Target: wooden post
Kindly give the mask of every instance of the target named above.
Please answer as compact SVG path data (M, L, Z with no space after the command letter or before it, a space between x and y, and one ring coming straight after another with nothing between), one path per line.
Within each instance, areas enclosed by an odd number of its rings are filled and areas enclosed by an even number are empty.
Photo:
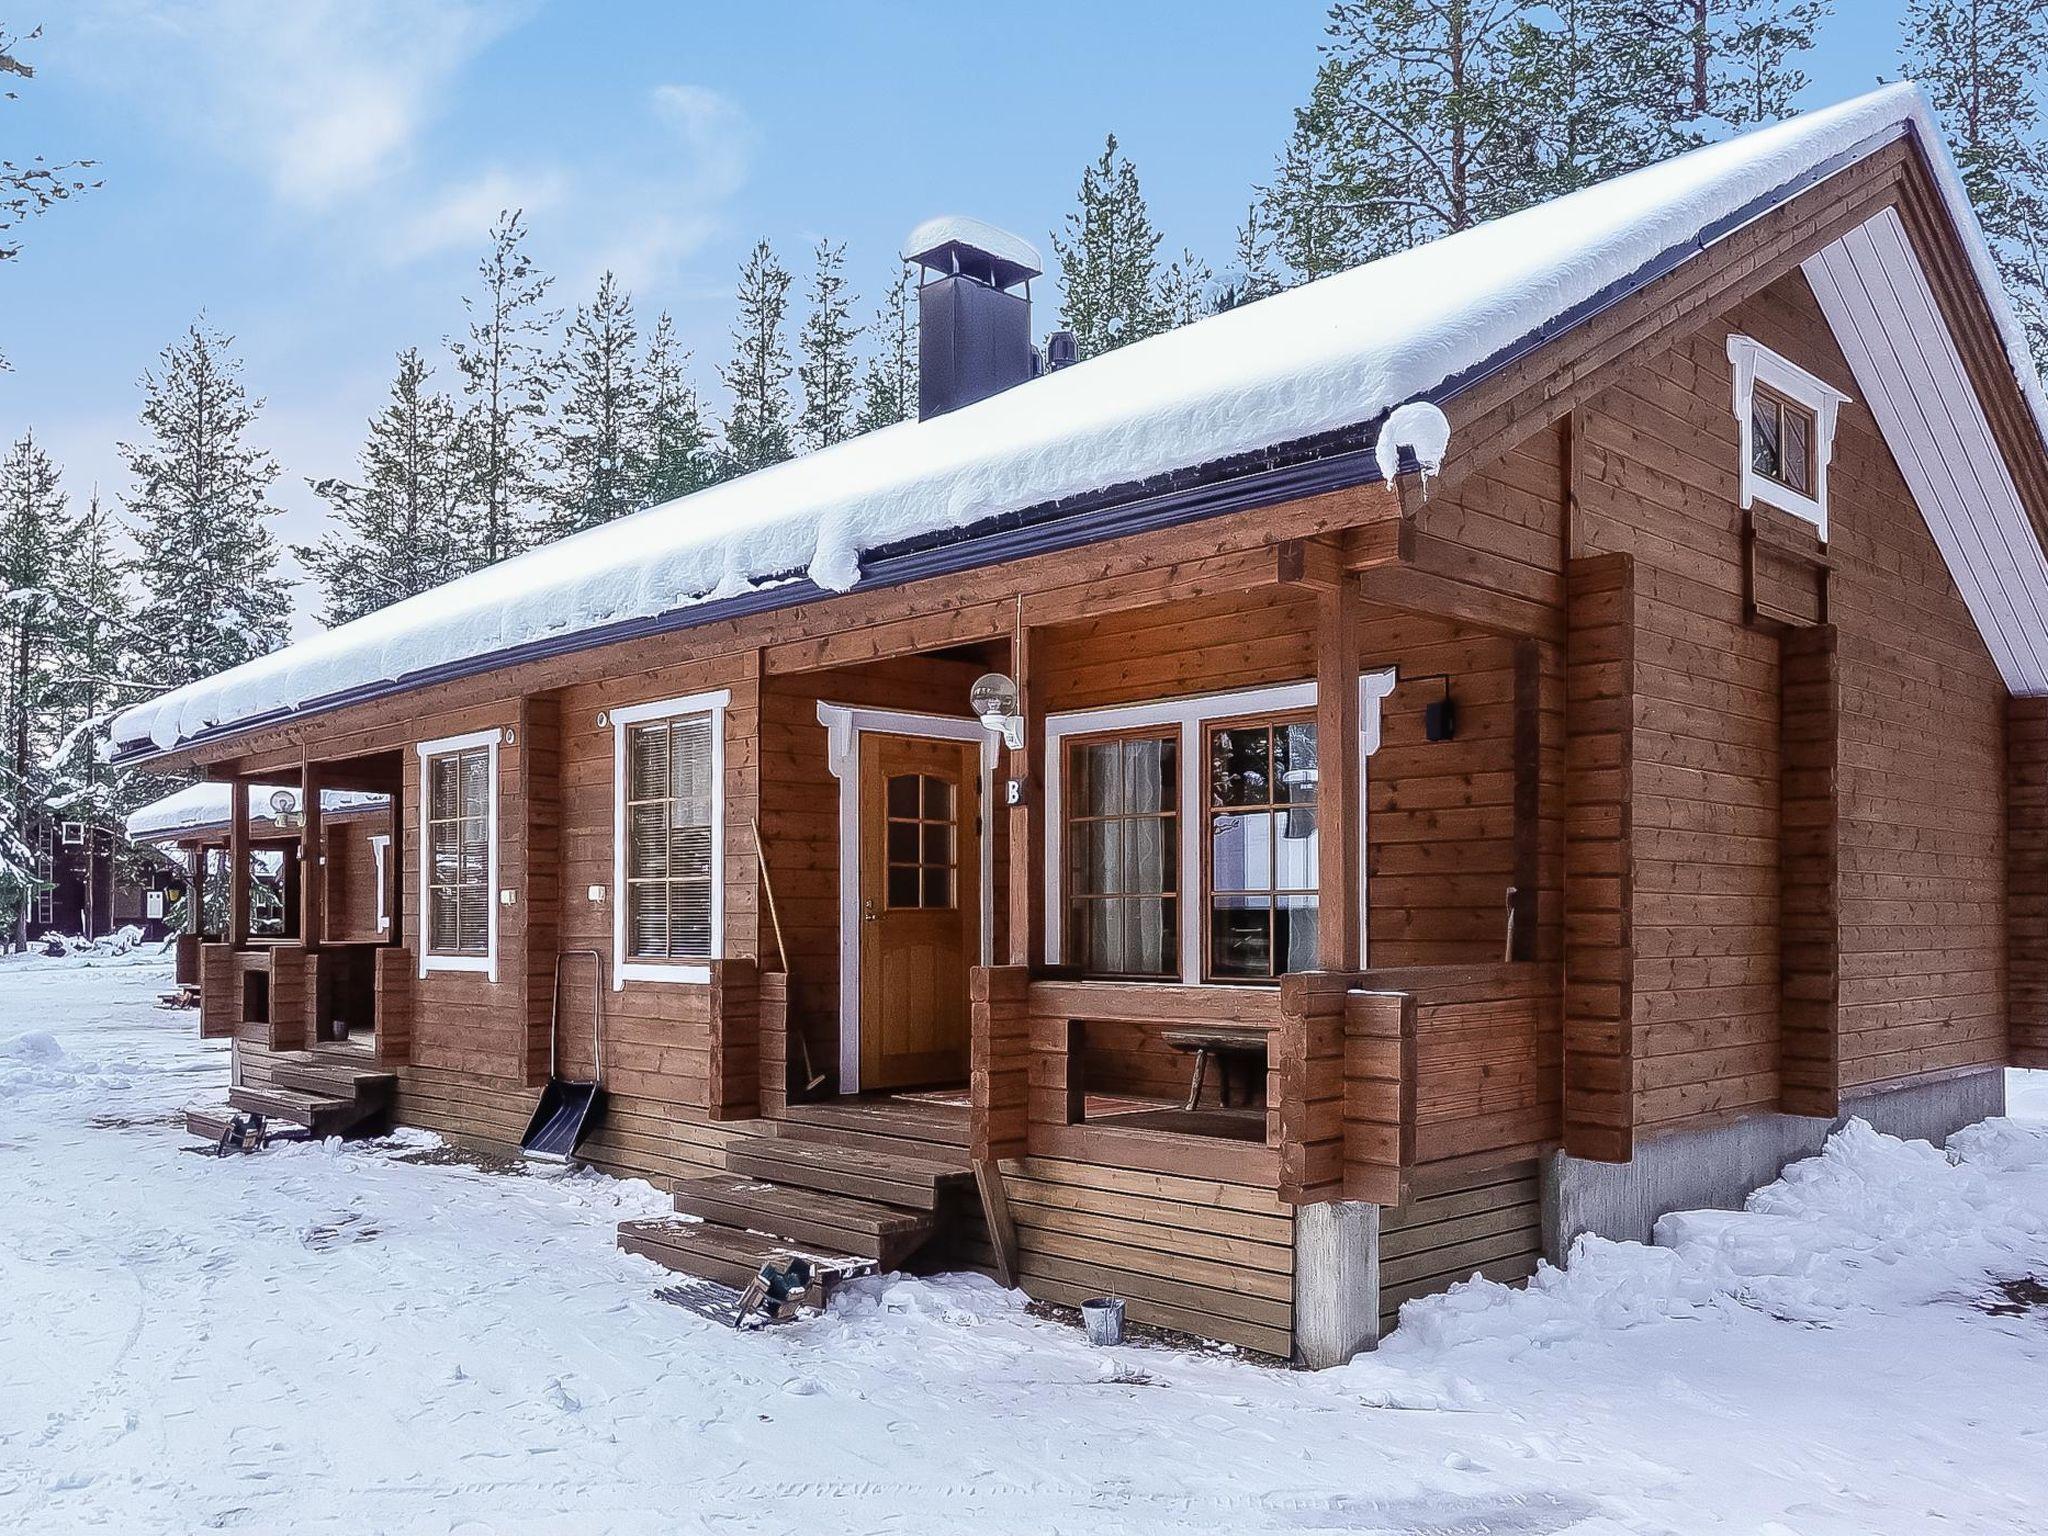
M322 775L320 765L309 760L301 760L301 826L299 856L299 942L309 950L317 949L324 935L325 889L325 867L321 796Z
M1012 643L1012 674L1020 692L1020 706L1026 720L1024 748L1007 752L1005 759L1007 777L1023 787L1022 799L1010 808L1008 832L1007 963L1028 968L1033 962L1034 949L1042 953L1042 924L1060 919L1043 911L1044 828L1041 801L1045 789L1040 777L1032 772L1031 755L1041 751L1045 710L1032 681L1030 630L1022 623L1021 606Z
M1357 616L1360 584L1343 571L1335 545L1316 544L1304 578L1317 586L1317 804L1319 880L1318 969L1341 974L1359 969L1361 949L1358 908L1362 886L1360 851L1360 693Z
M228 843L229 875L229 904L227 942L233 949L248 948L250 936L251 861L248 782L241 777L230 779Z
M1633 845L1636 603L1632 556L1619 553L1573 559L1568 563L1567 726L1565 884L1564 1149L1574 1156L1604 1162L1628 1162L1633 1153L1636 1103L1634 1042Z
M187 850L189 860L187 880L187 905L185 932L195 935L203 934L203 909L206 867L206 849L202 842L194 842Z

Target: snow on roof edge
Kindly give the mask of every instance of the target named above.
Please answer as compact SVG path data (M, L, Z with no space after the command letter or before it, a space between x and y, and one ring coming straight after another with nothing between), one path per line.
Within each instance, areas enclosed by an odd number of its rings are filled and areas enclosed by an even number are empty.
M2043 438L2048 438L2048 405L1976 218L1918 87L1898 84L1695 152L1116 351L936 419L890 427L563 540L127 710L114 723L115 746L128 761L335 699L469 662L488 670L494 657L761 591L763 582L803 569L828 592L856 585L863 554L915 540L954 541L993 518L1368 423L1404 402L1442 394L1668 256L1708 240L1723 222L1789 194L1838 158L1864 152L1875 137L1910 130L1926 151ZM1388 332L1380 316L1409 315L1407 327Z
M125 833L131 842L158 842L227 824L230 813L230 785L224 782L203 781L184 787L136 809L126 820ZM346 815L387 805L390 797L371 792L322 790L322 816ZM298 808L302 791L297 786L278 784L252 784L248 793L252 821L272 821L271 800L278 793L290 794L294 813Z

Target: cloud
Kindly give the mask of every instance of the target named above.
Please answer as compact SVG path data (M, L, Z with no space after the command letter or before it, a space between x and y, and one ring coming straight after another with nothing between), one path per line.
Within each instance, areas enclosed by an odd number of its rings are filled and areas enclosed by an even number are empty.
M530 224L534 216L550 214L562 205L571 189L570 177L556 168L518 171L495 166L466 181L454 183L427 198L402 222L386 251L394 262L409 262L453 248L480 247L490 226L502 210L524 209Z
M95 37L89 58L150 113L256 171L282 203L320 211L372 189L408 169L421 133L441 112L452 82L475 54L530 12L526 0L214 0L92 0L78 24Z
M503 209L524 209L529 229L554 253L562 278L575 291L594 284L598 272L611 269L628 288L656 283L719 232L727 204L746 182L754 141L751 125L739 105L710 87L669 82L653 89L618 136L610 153L569 164L553 160L494 165L418 198L385 249L388 259L404 264L454 248L480 248L490 224Z

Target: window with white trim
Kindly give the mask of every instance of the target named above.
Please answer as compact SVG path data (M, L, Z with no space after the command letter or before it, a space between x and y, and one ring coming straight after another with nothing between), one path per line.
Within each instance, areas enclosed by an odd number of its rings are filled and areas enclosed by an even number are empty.
M488 956L490 949L491 890L490 857L492 835L490 782L493 753L488 746L476 746L427 758L425 768L427 787L426 856L428 948L436 955Z
M498 753L509 733L499 728L416 744L420 762L418 891L420 976L436 971L480 971L496 981L500 908L511 896L499 890Z
M715 716L708 711L628 727L626 745L626 923L628 959L707 959L711 953L712 730Z
M722 955L724 714L730 691L721 691L618 708L604 716L614 731L615 769L614 936L614 989L629 981L706 982L709 978L708 962Z
M1850 397L1749 337L1733 333L1727 343L1734 380L1734 406L1740 442L1740 505L1746 509L1760 501L1813 523L1823 540L1827 537L1827 482L1838 410Z

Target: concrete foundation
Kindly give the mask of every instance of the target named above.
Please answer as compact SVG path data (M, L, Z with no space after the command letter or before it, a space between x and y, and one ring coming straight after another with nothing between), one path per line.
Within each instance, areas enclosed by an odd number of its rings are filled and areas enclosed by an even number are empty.
M1380 1306L1379 1207L1370 1203L1341 1201L1302 1206L1295 1213L1294 1356L1297 1363L1313 1370L1339 1365L1377 1344Z
M1671 1211L1702 1208L1739 1209L1750 1192L1774 1180L1787 1164L1816 1153L1833 1130L1853 1116L1892 1136L1941 1143L1953 1130L2005 1111L2005 1076L2001 1068L1989 1068L1937 1081L1877 1092L1844 1102L1843 1114L1834 1120L1767 1113L1704 1129L1681 1131L1640 1141L1629 1164L1601 1164L1554 1152L1545 1164L1544 1217L1546 1258L1559 1265L1575 1236L1588 1231L1610 1239L1649 1242L1656 1218Z

